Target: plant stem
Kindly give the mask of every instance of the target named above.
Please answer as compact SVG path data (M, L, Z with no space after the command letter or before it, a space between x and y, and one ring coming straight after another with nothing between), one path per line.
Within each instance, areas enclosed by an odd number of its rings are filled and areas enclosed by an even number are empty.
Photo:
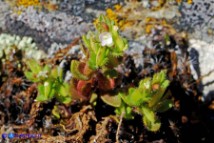
M123 111L120 117L120 119L117 130L116 135L116 143L120 143L119 138L120 132L120 128L122 124L122 122L125 112Z

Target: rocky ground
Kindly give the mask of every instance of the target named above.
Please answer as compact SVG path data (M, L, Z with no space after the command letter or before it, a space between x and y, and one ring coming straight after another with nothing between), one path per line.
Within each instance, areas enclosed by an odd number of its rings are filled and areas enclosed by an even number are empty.
M110 1L104 0L100 1L94 0L68 1L64 0L60 2L58 10L47 12L40 11L39 13L31 7L24 9L22 13L18 15L17 13L13 12L11 7L5 2L1 0L0 3L0 16L1 14L0 26L2 30L7 33L16 34L22 36L28 36L32 37L39 47L46 51L52 49L56 49L70 43L73 39L78 37L83 34L92 29L92 23L96 16L101 13L105 13L105 9L119 3L123 2L118 0ZM175 25L176 28L181 31L185 31L189 33L190 43L190 47L198 51L199 57L199 65L200 69L197 76L205 75L214 69L212 62L213 45L214 34L213 30L214 20L213 18L214 14L214 0L193 0L193 4L189 4L184 2L178 7L178 9L181 15L176 22ZM207 85L203 89L204 95L208 95L214 87L212 83L214 79L211 74L208 78L204 78L203 85ZM196 55L193 59L197 58ZM195 68L197 71L199 69ZM206 52L205 47L207 50Z
M71 0L73 1L65 0L61 0L57 9L48 11L49 10L44 10L38 11L32 7L22 8L21 13L17 13L5 0L0 0L0 25L1 33L5 33L18 35L22 37L26 36L31 37L36 44L38 48L44 50L50 58L58 49L64 48L74 40L90 30L93 30L93 23L95 18L100 14L104 14L107 8L112 8L116 4L127 5L123 0ZM146 16L147 13L150 16L165 18L174 21L170 24L179 32L183 31L189 34L185 37L188 39L188 51L189 53L188 60L191 64L191 71L195 80L199 82L199 93L203 94L202 101L209 102L214 99L214 73L211 71L214 71L214 22L214 0L193 0L193 4L189 4L183 1L180 5L174 5L170 8L162 10L162 15L155 12L151 13L147 10L143 11ZM134 64L136 69L139 69L143 67L145 53L141 54L145 48L151 46L155 36L158 33L153 33L149 35L142 34L137 38L130 38L131 32L124 31L123 35L129 37L129 48L126 52L126 54L131 56L135 61L127 61L126 66ZM166 138L170 141L173 142L179 138L175 128L173 133L168 132L168 128L165 125L162 130L168 135L161 133L156 133L160 136L165 136L173 134L173 138ZM181 130L183 135L187 133L186 131L190 131L194 132L189 136L193 137L201 133L193 130L195 126L190 128L186 123ZM204 129L207 126L202 123L196 123L199 127L195 127L206 131L207 135L213 132L212 131ZM149 7L148 0L141 1L145 8ZM211 113L203 113L210 116L209 122L213 121L212 111ZM87 114L91 113L91 109L86 107L88 109L81 109ZM183 108L182 113L188 114L193 111L189 108L186 112ZM146 138L148 142L152 140L151 137L158 137L154 134ZM72 54L78 53L79 48L77 45ZM124 133L124 140L132 138L130 134L130 138L127 132L127 137ZM202 141L205 133L194 140L200 139ZM178 49L176 53L182 55L182 50ZM188 107L191 108L196 104L191 102ZM112 128L116 129L114 123L111 123ZM109 129L109 132L113 133L116 131ZM155 58L152 62L158 62ZM182 121L177 124L183 124L183 119ZM162 121L167 122L164 117ZM170 117L173 120L177 117ZM83 118L81 114L77 116ZM173 122L171 122L170 126L173 126ZM186 102L189 100L184 97ZM179 89L175 89L175 91L179 91ZM161 140L156 141L161 143ZM135 11L142 11L138 9ZM181 136L184 138L188 136ZM167 10L173 10L171 12ZM133 63L129 65L130 62Z

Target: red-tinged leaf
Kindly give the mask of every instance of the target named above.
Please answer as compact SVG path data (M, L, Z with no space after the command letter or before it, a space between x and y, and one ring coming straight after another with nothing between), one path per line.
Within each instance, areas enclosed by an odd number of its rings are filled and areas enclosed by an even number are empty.
M115 87L115 80L112 78L108 78L101 74L98 74L98 85L99 89L103 90L104 91L113 90Z
M92 85L91 79L90 81L79 80L77 84L77 88L76 88L78 93L86 97L89 97L91 93Z

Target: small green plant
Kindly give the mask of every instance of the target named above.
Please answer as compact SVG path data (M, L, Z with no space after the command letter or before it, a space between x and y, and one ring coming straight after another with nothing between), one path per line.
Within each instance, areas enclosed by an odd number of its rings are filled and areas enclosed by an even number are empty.
M74 88L79 97L90 97L93 92L92 91L95 84L98 90L105 91L111 90L115 88L115 78L117 77L117 73L114 68L120 64L120 60L119 59L127 48L128 47L126 39L123 38L119 35L118 28L114 23L114 22L103 16L99 16L99 21L96 26L97 32L90 32L82 37L84 43L84 47L82 49L85 55L85 58L78 61L73 60L71 63L71 72L74 78L73 83Z
M172 107L172 101L166 98L168 97L163 95L166 95L164 94L169 84L169 80L166 79L166 71L161 71L161 72L154 74L153 78L149 77L144 79L140 81L139 86L135 88L133 87L129 88L127 93L124 93L120 92L117 96L118 99L121 98L121 103L113 105L117 109L115 110L116 114L120 115L124 112L124 118L129 119L133 119L135 114L133 113L136 113L142 115L143 120L142 118L144 124L147 129L151 131L156 131L160 129L161 124L156 115L157 112L163 112L167 110Z
M72 98L79 98L84 99L96 107L96 99L100 98L107 104L114 107L116 114L121 116L121 118L130 119L134 119L135 115L138 114L142 115L142 120L146 128L151 131L156 131L160 129L161 124L156 114L159 112L163 112L167 110L172 106L172 102L167 97L165 93L169 83L166 77L166 72L165 70L155 74L153 77L148 77L140 81L138 87L130 86L129 90L123 89L123 93L120 89L116 89L118 83L116 79L120 79L119 73L115 68L121 63L120 59L123 55L128 46L126 40L119 35L117 26L110 20L103 16L100 16L99 20L96 26L97 32L90 32L82 38L84 43L82 50L85 55L83 59L71 61L70 70L73 77L69 83L64 82L63 79L62 69L58 67L53 67L53 70L49 65L41 66L36 60L30 60L26 62L30 70L26 71L25 74L28 79L38 84L38 94L36 101L44 102L56 98L61 103L67 104L72 102ZM55 105L52 113L56 118L60 118L59 108Z
M156 115L157 112L162 112L168 110L172 105L171 100L168 100L164 95L165 91L169 84L169 80L166 79L166 71L162 71L159 73L154 74L153 78L149 77L141 80L138 87L132 87L128 89L127 93L121 92L115 95L110 91L114 91L116 84L115 79L118 75L118 72L114 68L121 63L119 59L124 53L127 48L127 41L120 36L119 35L117 26L115 26L114 22L103 16L100 16L99 20L96 25L96 33L89 32L86 36L83 36L84 47L82 49L85 54L85 58L80 61L71 61L71 72L74 78L73 83L73 87L79 97L90 97L94 98L90 102L94 104L96 100L92 95L96 95L96 98L100 98L107 104L116 108L115 112L118 115L123 115L124 118L133 120L135 113L142 115L144 125L151 131L156 131L160 129L161 124ZM94 94L94 91L99 91L99 94Z
M97 32L95 33L90 32L86 35L83 36L83 40L85 45L88 49L88 54L87 52L88 58L87 63L91 69L95 70L96 69L101 68L104 66L109 66L113 63L112 67L117 65L114 65L115 61L117 61L117 57L122 56L124 52L127 48L128 47L126 39L123 38L119 35L118 28L113 21L103 16L99 16L99 21L96 25Z
M52 70L50 66L47 65L43 66L42 66L35 60L31 59L26 62L27 66L28 68L29 66L29 70L25 71L25 76L30 80L37 83L38 85L38 95L36 99L36 101L44 102L49 101L53 98L55 97L58 101L65 104L69 104L71 101L72 100L71 95L70 87L69 83L64 82L63 79L63 72L61 68L56 66Z

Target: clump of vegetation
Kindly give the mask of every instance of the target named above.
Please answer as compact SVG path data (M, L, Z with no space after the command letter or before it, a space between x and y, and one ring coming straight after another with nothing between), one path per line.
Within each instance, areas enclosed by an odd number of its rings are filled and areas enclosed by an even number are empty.
M164 96L166 90L169 84L169 80L166 79L166 70L156 74L152 77L145 78L140 81L138 87L129 87L125 93L116 87L120 83L118 81L121 77L116 68L121 62L121 58L128 47L127 41L119 35L118 28L113 21L104 16L100 16L96 26L97 32L90 32L82 37L84 44L82 50L85 56L79 60L71 60L70 70L73 77L69 83L63 81L63 76L62 69L58 67L51 67L47 65L42 66L34 60L30 60L26 63L30 70L25 72L25 76L30 80L38 84L38 94L35 101L42 102L50 101L55 97L61 104L68 104L72 102L72 98L78 98L91 103L96 106L96 99L99 98L109 105L115 107L115 111L117 115L124 114L124 118L129 119L133 119L135 113L142 115L144 124L148 130L153 131L159 130L161 124L156 116L156 113L165 111L170 108L172 104L171 101ZM60 118L58 106L54 106L52 113L58 118Z
M74 78L72 82L78 96L83 97L90 97L91 91L97 89L104 91L113 90L115 87L115 79L117 76L117 72L114 68L120 64L120 59L123 54L124 50L128 47L126 39L121 37L118 32L118 27L114 23L114 22L110 20L103 16L99 17L99 22L96 26L97 30L96 33L89 32L88 34L83 36L84 45L82 49L86 57L80 61L73 60L71 63L71 72Z
M25 72L25 76L30 80L38 84L38 95L36 99L35 100L40 102L44 102L49 101L54 98L56 98L60 103L69 104L71 101L71 94L69 86L69 84L63 81L63 69L57 66L52 68L49 66L48 65L42 66L35 60L28 60L26 63L30 70Z
M170 82L166 78L166 71L161 71L153 76L152 78L150 77L141 80L138 87L133 87L129 88L127 93L120 92L117 96L119 96L122 100L122 102L116 110L116 113L119 115L124 114L125 119L133 119L134 117L134 112L143 116L143 122L147 129L151 131L158 131L161 125L161 124L156 115L157 112L163 112L167 110L172 107L172 101L169 99L167 99L167 96L164 96L167 88L168 87Z

